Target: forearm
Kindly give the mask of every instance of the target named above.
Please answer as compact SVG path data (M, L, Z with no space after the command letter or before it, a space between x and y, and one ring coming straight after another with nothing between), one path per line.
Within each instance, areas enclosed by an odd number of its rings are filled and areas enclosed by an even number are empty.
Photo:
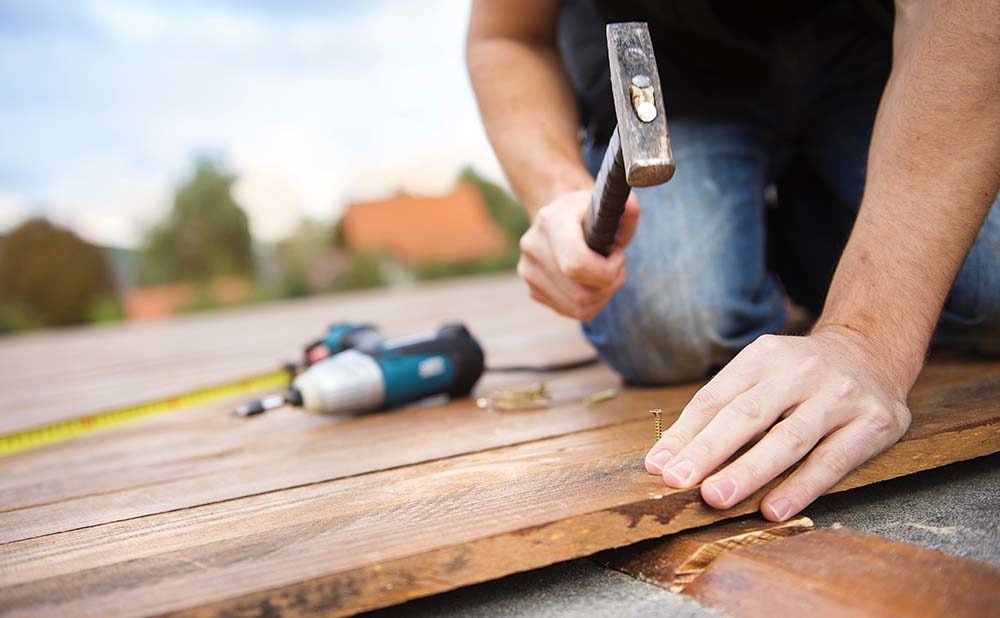
M922 366L924 353L949 290L1000 185L1000 6L990 0L974 2L921 3L898 7L894 49L894 66L882 99L873 132L864 197L854 229L835 274L818 328L841 327L861 335L885 369L886 378L908 390Z
M487 133L500 162L517 195L532 214L558 196L571 191L589 188L593 182L583 163L577 136L578 119L571 89L554 46L554 33L541 31L534 39L497 33L486 18L477 17L480 6L474 5L467 47L467 62L470 76ZM554 23L554 14L535 21Z

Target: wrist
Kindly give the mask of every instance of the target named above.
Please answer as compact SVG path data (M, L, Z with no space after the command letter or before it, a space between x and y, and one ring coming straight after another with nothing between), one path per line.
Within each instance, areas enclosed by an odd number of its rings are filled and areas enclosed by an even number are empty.
M839 317L821 316L809 334L828 339L833 339L852 348L856 354L862 355L870 369L884 385L904 400L912 387L923 367L925 358L926 344L914 344L905 340L900 333L889 330L882 330L844 316Z
M523 202L532 220L542 207L552 203L564 195L578 191L591 191L594 185L594 180L582 165L566 165L561 171L552 171L546 176L537 178L532 184L530 188L526 188Z

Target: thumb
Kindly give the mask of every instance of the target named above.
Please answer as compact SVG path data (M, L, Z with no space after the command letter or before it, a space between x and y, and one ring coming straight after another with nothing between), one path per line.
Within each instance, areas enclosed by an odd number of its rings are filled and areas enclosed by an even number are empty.
M638 201L635 193L631 191L628 198L627 198L624 211L620 220L620 225L616 240L616 244L620 247L625 247L632 239L637 228L640 213Z

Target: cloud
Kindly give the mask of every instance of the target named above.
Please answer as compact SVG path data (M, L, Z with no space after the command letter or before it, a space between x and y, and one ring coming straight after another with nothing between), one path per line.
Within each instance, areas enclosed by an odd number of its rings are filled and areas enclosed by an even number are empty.
M467 1L387 2L236 2L89 0L72 12L70 21L54 16L63 3L23 11L15 33L0 28L0 76L11 95L0 97L0 129L8 141L0 156L0 189L27 203L43 205L96 241L134 244L140 239L142 224L156 218L169 200L169 190L190 172L192 158L203 151L218 154L242 180L237 185L237 198L245 202L255 236L270 239L299 212L330 219L353 197L374 197L401 188L416 192L448 186L462 165L469 163L498 180L501 174L481 128L464 69L462 48L468 9Z
M6 233L28 218L29 209L21 197L15 194L5 193L0 193L0 233Z

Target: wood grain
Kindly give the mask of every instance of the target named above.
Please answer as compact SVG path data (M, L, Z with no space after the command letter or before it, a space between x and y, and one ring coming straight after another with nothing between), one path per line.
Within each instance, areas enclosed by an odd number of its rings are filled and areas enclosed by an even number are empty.
M694 527L755 510L767 487L728 512L720 512L703 505L696 490L669 490L642 469L641 457L650 440L650 424L646 419L476 453L90 527L0 545L0 603L14 615L146 615L180 610L195 615L307 614L317 612L339 615L375 608ZM929 390L913 399L914 424L903 440L847 477L834 492L1000 450L1000 378Z
M232 402L222 402L125 425L80 439L0 459L0 613L15 615L95 615L311 613L344 614L380 606L674 532L754 510L761 494L722 514L703 505L696 490L670 491L642 469L641 457L653 438L647 408L660 407L675 415L699 385L657 389L625 389L618 398L593 406L580 405L582 397L619 382L607 368L599 366L548 377L556 401L549 409L503 414L477 409L470 399L359 417L320 417L285 408L249 421L227 416ZM0 388L12 396L0 414L0 430L178 392L273 367L331 321L363 317L382 325L391 336L423 329L449 319L465 320L483 340L490 364L543 363L591 355L576 325L530 303L516 278L496 277L416 289L333 297L184 318L174 322L65 331L0 340ZM999 450L1000 363L951 359L928 366L913 393L914 425L901 443L853 473L837 491ZM489 375L477 392L539 380L534 375Z
M516 277L503 275L424 285L319 297L181 317L169 321L63 329L50 332L0 337L0 390L6 401L0 416L0 434L108 408L159 398L275 369L288 360L299 356L303 344L316 338L331 322L362 319L377 324L389 336L408 335L453 320L465 321L486 344L490 364L524 363L524 349L530 345L534 362L565 360L593 354L574 323L529 300L523 284Z
M827 528L798 536L734 550L713 561L683 592L703 604L739 618L786 616L844 617L849 616L973 617L996 616L1000 610L1000 568L920 547L844 528Z
M644 581L662 586L677 594L693 581L715 560L724 554L737 548L761 544L811 531L814 527L812 520L807 517L799 517L783 523L770 522L757 515L716 524L670 536L663 539L655 539L600 554L596 559L603 564Z

